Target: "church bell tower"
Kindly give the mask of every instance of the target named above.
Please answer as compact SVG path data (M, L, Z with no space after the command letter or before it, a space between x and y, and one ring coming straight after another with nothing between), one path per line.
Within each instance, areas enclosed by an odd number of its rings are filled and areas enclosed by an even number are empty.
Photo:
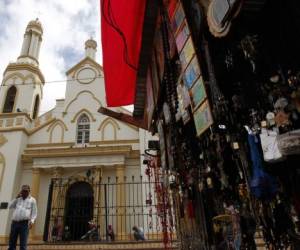
M4 71L2 84L0 94L0 113L13 113L20 112L28 114L33 119L37 118L39 110L39 108L43 93L44 77L39 68L39 63L38 59L42 40L43 29L40 21L37 19L29 22L26 28L23 41L21 52L16 62L10 63Z

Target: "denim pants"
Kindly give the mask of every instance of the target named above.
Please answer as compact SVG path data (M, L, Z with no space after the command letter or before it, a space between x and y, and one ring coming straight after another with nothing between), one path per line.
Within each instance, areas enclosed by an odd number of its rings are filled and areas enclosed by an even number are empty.
M20 237L20 250L26 250L27 248L27 241L29 232L29 228L28 221L24 221L20 222L13 221L11 225L11 229L9 241L9 246L8 250L16 250L16 247L18 236Z

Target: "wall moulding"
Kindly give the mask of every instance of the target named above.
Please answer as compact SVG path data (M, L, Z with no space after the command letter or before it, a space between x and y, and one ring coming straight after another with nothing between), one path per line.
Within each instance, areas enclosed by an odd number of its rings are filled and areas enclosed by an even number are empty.
M102 146L98 147L76 148L64 148L32 149L28 149L24 150L24 152L22 156L22 162L25 163L32 163L34 158L44 158L65 157L69 157L88 156L111 155L123 155L127 157L129 157L131 152L132 152L132 147L128 145L124 145L120 146Z

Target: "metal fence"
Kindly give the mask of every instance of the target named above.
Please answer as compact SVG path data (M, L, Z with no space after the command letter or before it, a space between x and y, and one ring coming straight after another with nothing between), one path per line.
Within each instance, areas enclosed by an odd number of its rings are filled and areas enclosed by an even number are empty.
M166 215L162 212L159 198L154 190L159 186L164 184L145 180L141 177L137 178L132 177L119 180L116 178L106 178L105 180L101 178L97 181L88 178L80 179L64 178L52 179L49 190L49 195L46 220L44 234L44 240L49 242L70 241L126 241L137 240L143 234L146 240L162 240L164 231L162 227L162 223L168 215L168 220L174 220L173 212ZM170 225L171 229L170 237L176 238L174 225Z

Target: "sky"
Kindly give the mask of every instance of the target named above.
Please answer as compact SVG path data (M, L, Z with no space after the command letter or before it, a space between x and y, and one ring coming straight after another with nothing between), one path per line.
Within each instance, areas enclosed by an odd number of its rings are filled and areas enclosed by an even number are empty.
M96 59L98 63L102 64L101 45L100 40L100 7L99 0L0 0L0 53L1 57L0 64L0 74L2 74L9 62L13 62L17 60L21 50L25 29L29 21L39 18L42 24L44 32L39 59L39 66L44 75L46 82L53 81L63 81L58 83L46 83L44 89L44 94L40 110L43 113L54 107L56 99L64 98L65 90L65 72L74 65L84 58L84 42L92 36L98 43Z

